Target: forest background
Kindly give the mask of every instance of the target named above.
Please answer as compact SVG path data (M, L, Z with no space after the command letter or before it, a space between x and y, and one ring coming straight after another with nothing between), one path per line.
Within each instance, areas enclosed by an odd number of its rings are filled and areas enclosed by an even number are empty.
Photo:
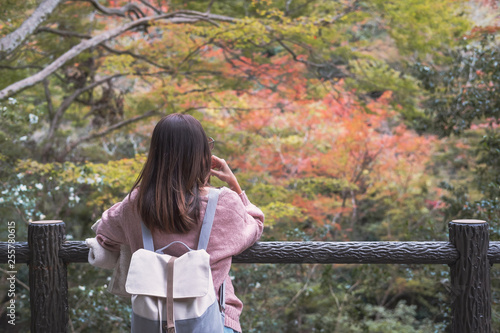
M15 221L17 241L25 240L29 220L64 219L69 239L82 240L93 235L90 228L103 211L126 195L140 171L154 125L162 116L175 112L193 114L216 141L215 154L229 161L250 199L266 213L266 227L262 240L374 241L447 240L447 222L456 218L477 218L489 221L491 240L500 240L500 152L499 117L500 57L498 45L499 13L497 1L421 0L214 0L208 1L0 0L0 214L1 218L0 239L7 240L7 221ZM443 265L239 265L232 266L235 288L245 305L241 321L246 332L446 332L450 320L449 269ZM70 332L125 332L130 324L130 305L105 291L111 273L83 264L69 265ZM27 266L17 265L17 320L15 328L6 323L7 288L6 268L0 268L0 331L25 332L29 327ZM493 331L500 331L500 271L492 267Z

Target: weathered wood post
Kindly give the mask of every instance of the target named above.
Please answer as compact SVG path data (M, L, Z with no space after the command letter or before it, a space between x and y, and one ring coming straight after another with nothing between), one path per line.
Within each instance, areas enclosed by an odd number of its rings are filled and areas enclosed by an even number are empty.
M454 263L450 264L452 301L451 308L452 315L451 332L468 333L476 332L479 333L487 333L491 332L491 301L490 278L490 265L487 257L489 245L488 225L485 221L479 220L455 220L449 223L449 234L450 242L454 244L459 254L458 260Z
M67 331L68 317L68 299L67 268L65 263L59 257L59 251L62 244L65 240L65 224L61 221L54 220L50 221L39 221L30 223L28 229L29 259L29 275L30 297L31 319L31 332L42 333L59 333Z

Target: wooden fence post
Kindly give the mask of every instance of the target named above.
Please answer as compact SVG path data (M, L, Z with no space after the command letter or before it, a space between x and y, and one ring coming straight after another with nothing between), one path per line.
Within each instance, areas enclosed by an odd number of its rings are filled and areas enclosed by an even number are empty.
M470 333L474 332L481 333L487 333L491 332L491 300L490 277L490 264L488 260L489 237L488 232L488 225L485 221L479 220L455 220L449 223L449 234L450 242L454 244L459 254L458 260L454 263L450 264L452 301L451 308L452 315L451 332Z
M30 297L31 319L31 332L35 333L61 333L67 331L68 318L68 298L67 269L66 264L59 257L59 252L61 245L65 240L65 224L61 221L39 221L30 223L28 229L29 259L29 275Z

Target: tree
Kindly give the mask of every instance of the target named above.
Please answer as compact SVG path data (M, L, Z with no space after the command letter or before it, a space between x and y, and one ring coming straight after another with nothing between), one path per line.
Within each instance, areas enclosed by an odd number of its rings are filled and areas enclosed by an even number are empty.
M361 107L353 95L339 89L336 97L325 88L322 99L302 98L293 104L282 99L276 93L263 100L260 94L268 95L263 89L251 95L239 94L236 109L226 109L222 119L218 108L207 108L210 113L208 132L223 127L222 142L217 143L216 154L231 156L230 166L236 168L242 185L250 196L266 212L266 240L378 240L426 239L443 236L441 227L438 234L429 232L441 217L438 193L434 192L436 181L426 174L436 142L435 136L421 137L402 124L388 102L391 94L386 94L365 108ZM370 326L401 327L405 325L392 311L427 313L425 317L433 322L419 319L414 321L415 332L446 327L443 305L447 302L444 286L433 279L425 279L427 275L447 276L440 268L408 267L402 279L400 267L353 267L309 265L293 266L285 265L267 266L234 268L238 290L244 290L244 302L252 309L242 317L249 331L301 332L314 329L332 332L362 332L376 309L385 309ZM283 108L268 110L264 105L281 104ZM239 116L237 109L248 109L251 105L254 109ZM260 315L263 308L270 314L264 318ZM294 90L300 95L302 86L297 85Z
M449 206L446 218L451 219L465 216L487 220L494 225L500 221L499 197L500 175L498 148L500 143L498 130L500 117L499 100L497 95L499 74L498 65L500 59L498 47L494 41L496 30L491 33L487 30L474 38L472 43L451 52L454 62L443 70L425 66L418 67L428 90L431 94L426 105L434 121L434 132L446 137L453 136L450 140L456 141L462 151L458 152L464 159L464 163L458 164L454 171L459 176L465 172L469 176L455 185L445 182L442 186L452 195L445 198ZM466 168L474 170L471 174Z
M50 15L61 1L62 0L44 0L40 5L27 20L22 23L20 27L19 27L14 31L5 36L0 39L0 57L3 58L8 55L12 53L27 37L34 33L37 27L44 21L46 17Z
M416 64L416 69L428 94L428 98L425 104L427 113L431 116L433 126L427 129L445 138L435 168L436 172L442 179L441 188L444 190L442 200L445 205L443 217L445 221L463 218L474 218L487 221L490 226L490 240L498 240L499 235L498 228L500 221L500 167L499 150L500 146L499 123L500 117L498 91L499 68L498 28L487 15L478 25L472 29L461 46L449 51L450 62L445 66L437 66L427 63ZM493 295L497 295L498 286L495 282L499 279L492 278ZM492 4L486 3L478 9L490 11ZM498 328L499 322L494 319L493 325ZM499 309L493 308L493 312L497 313ZM445 168L447 172L438 171ZM493 269L493 275L498 273Z
M108 206L125 196L141 166L154 122L163 114L187 111L203 121L204 128L218 141L215 152L230 161L251 198L266 210L268 220L267 239L311 240L440 238L443 232L434 228L440 206L433 176L426 173L431 154L438 141L433 135L418 135L411 128L431 122L420 106L424 91L412 66L417 60L447 65L447 49L454 47L468 26L459 2L448 0L437 2L429 0L390 2L375 0L327 1L287 0L271 2L239 0L199 1L87 1L61 1L48 16L37 15L45 2L28 1L29 11L19 2L11 2L0 11L2 44L31 17L39 17L37 28L3 50L0 62L0 141L2 198L0 208L3 218L19 221L18 237L22 239L27 220L53 218L66 220L68 236L80 239L90 236L90 226ZM403 275L394 267L383 271L375 267L253 266L249 269L234 267L242 295L251 308L244 322L250 328L259 331L299 330L354 331L397 328L411 330L404 316L412 316L413 331L442 327L447 322L442 314L443 286L437 279L424 280L428 272L442 278L441 270L408 267ZM102 294L107 274L84 267L81 273L71 272L72 329L76 331L126 330L129 310L117 300L109 307L95 298ZM256 318L262 310L273 314L265 321Z
M406 38L402 31L407 25L398 18L403 14L413 17L411 5L387 5L381 1L351 1L344 4L333 2L279 2L267 5L255 2L207 1L180 2L158 5L146 1L132 2L110 1L106 4L94 0L67 3L52 9L52 15L30 35L25 32L25 42L16 48L9 46L1 65L4 80L1 84L0 100L14 96L23 105L41 105L37 109L40 125L49 127L40 140L27 139L37 159L45 161L65 161L73 153L78 160L77 148L91 140L98 139L135 122L159 113L203 108L206 98L231 86L235 91L261 84L259 66L269 63L269 58L280 52L309 69L307 77L318 78L333 84L346 77L351 88L358 89L360 96L377 96L379 91L392 90L395 104L402 104L410 120L418 114L415 102L416 85L400 71L405 65L404 55L409 53L438 54L439 43L452 43L454 36L464 31L464 21L454 17L454 6L446 7L427 1L417 8L421 19L413 23L416 29L422 25L433 33ZM376 42L394 50L395 57L382 62L372 60L376 56L368 43ZM68 143L64 129L71 127L72 138ZM31 16L44 17L39 12L45 7L40 5ZM444 22L438 27L430 25L438 18ZM174 85L187 87L181 95ZM211 52L220 52L215 62ZM13 27L4 25L3 30L11 31ZM285 80L272 85L286 85ZM386 64L394 62L394 69Z

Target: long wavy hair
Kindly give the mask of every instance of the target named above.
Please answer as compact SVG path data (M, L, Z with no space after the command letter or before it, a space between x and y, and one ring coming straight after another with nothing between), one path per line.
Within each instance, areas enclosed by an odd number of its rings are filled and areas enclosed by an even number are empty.
M211 165L211 154L207 137L199 121L190 115L180 114L170 114L159 121L153 132L149 152L146 163L131 190L138 189L137 200L137 209L145 225L151 230L158 230L173 233L187 233L196 224L199 217L200 195L200 189L207 184Z

